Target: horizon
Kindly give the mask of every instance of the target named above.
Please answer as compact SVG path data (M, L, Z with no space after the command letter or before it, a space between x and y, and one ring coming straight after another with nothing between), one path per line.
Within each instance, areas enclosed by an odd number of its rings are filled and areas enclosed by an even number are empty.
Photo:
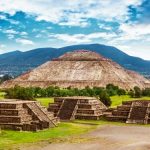
M16 51L20 52L24 52L22 53L26 52L33 51L37 49L41 49L50 48L59 49L72 46L78 46L76 45L67 45L69 46L60 47L56 48L58 47L39 47L31 49L25 51L21 50L15 50L0 54L1 55L13 52L18 52ZM102 44L96 43L91 44L93 43L89 44L77 44L80 45L102 45L110 47L113 47L124 53L129 56L134 57L136 57L142 59L146 61L150 61L150 60L142 58L142 57L135 56L128 54L125 52L121 50L116 47L109 45ZM94 49L86 49L84 50L94 51ZM75 49L78 50L80 49Z
M44 47L59 48L74 45L81 45L85 44L94 43L110 46L114 46L128 55L141 58L145 60L150 60L150 14L150 0L125 0L117 1L109 0L105 1L93 0L88 0L86 3L82 1L78 0L70 1L68 0L64 1L58 0L57 2L53 0L44 0L44 2L41 0L23 0L19 2L18 0L10 1L12 0L0 0L0 54L2 54L17 50L21 51L25 51L32 50L38 48L46 48Z

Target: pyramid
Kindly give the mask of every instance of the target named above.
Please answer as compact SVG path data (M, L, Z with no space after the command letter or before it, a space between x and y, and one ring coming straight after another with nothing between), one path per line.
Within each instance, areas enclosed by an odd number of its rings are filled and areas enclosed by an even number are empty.
M61 56L60 57L47 62L40 66L28 72L27 72L20 76L15 79L8 81L4 82L0 87L3 88L9 88L14 86L17 85L25 87L33 86L34 87L42 87L55 86L64 87L62 88L70 87L83 88L87 86L92 87L104 87L108 84L113 84L119 86L120 88L127 89L131 89L135 86L137 86L141 88L150 87L150 81L137 73L132 71L127 70L123 68L119 65L111 60L104 57L94 52L85 50L78 50L73 52L69 52Z
M93 97L86 97L80 96L82 97L76 96L78 97L58 97L54 98L54 102L52 105L50 102L49 106L48 111L53 112L55 116L60 118L61 120L65 120L82 119L95 120L99 120L102 115L103 117L103 113L107 108L104 104L97 99Z
M48 112L47 109L42 107L38 102L34 101L17 100L13 99L11 99L0 101L0 128L5 129L19 130L28 131L35 131L44 129L57 126L57 119L52 112Z
M121 106L117 106L117 108L113 110L112 109L112 113L106 116L107 120L114 121L119 121L129 123L133 123L133 124L137 123L142 124L150 124L150 100L135 100L133 101L124 101Z

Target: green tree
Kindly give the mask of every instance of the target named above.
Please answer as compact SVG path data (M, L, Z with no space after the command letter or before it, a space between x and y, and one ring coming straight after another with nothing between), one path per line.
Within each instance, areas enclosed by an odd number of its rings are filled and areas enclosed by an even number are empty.
M139 98L142 97L142 92L140 88L136 86L134 88L134 96L135 98Z
M99 97L100 101L104 103L105 105L109 107L111 104L112 103L108 93L107 94L106 90L104 90L100 93Z

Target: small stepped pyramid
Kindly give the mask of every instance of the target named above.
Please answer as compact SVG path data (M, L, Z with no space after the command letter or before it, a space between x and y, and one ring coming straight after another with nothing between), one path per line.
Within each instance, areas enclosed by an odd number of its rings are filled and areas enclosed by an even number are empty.
M4 101L0 101L0 127L3 129L23 130L26 131L35 131L40 130L51 127L55 127L56 125L56 120L53 113L49 112L40 105L39 104L39 103L35 101L31 101L13 100L2 100Z
M54 112L54 115L58 117L62 120L82 119L89 119L97 120L103 115L103 111L107 109L107 107L101 102L95 98L91 97L58 97L54 99L54 103L49 105L48 111Z
M149 117L150 113L150 101L143 101L145 102L141 101L134 101L136 102L132 102L132 103L128 116L126 123L136 123L147 124L148 122Z
M128 123L135 123L146 124L150 123L150 101L148 100L137 100L133 101L128 101L122 102L122 106L119 106L115 109L113 109L111 114L106 116L106 119L110 121L120 121Z

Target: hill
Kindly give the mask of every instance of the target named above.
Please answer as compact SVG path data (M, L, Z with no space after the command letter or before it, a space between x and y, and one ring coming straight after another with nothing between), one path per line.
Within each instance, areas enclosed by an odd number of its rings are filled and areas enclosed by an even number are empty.
M0 74L11 74L17 76L21 74L26 71L30 70L48 61L58 57L69 51L72 51L80 49L85 49L93 51L102 55L107 58L111 59L127 69L132 70L133 70L142 74L145 76L150 76L150 61L147 61L137 57L130 56L116 48L115 47L97 44L89 44L85 45L77 45L69 46L61 48L40 48L24 52L18 51L16 51L0 55Z

